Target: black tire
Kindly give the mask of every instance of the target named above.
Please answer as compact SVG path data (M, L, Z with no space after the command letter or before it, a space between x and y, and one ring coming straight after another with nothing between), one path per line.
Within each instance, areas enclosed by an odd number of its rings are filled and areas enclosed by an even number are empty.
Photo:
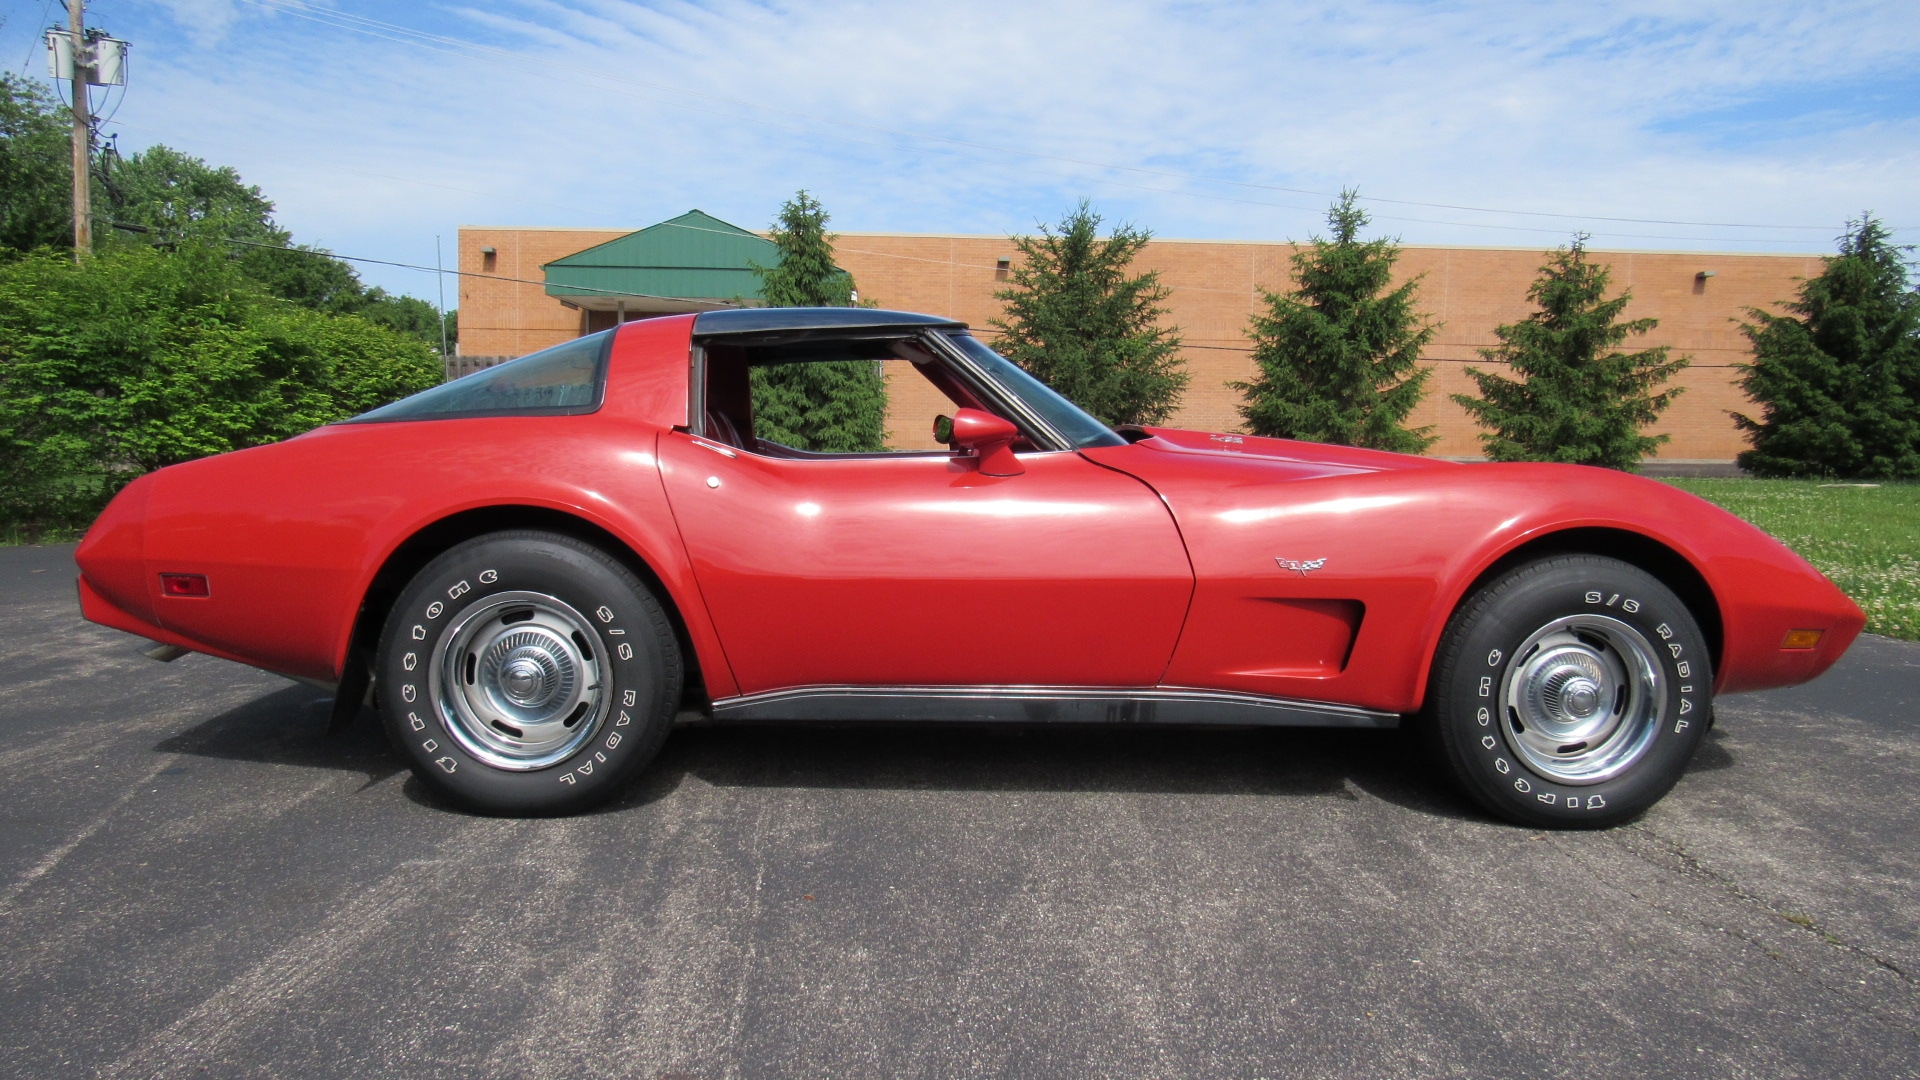
M1711 660L1706 642L1687 607L1657 579L1632 565L1601 556L1571 555L1542 559L1511 570L1471 595L1449 620L1431 674L1421 731L1435 759L1465 793L1486 810L1507 820L1535 827L1570 828L1612 826L1644 812L1675 786L1711 721Z
M682 660L673 630L660 604L629 569L590 544L558 534L514 530L464 541L433 560L406 586L385 623L376 659L377 698L387 732L420 781L447 799L478 812L506 815L541 815L579 811L610 797L656 754L670 727L682 688Z

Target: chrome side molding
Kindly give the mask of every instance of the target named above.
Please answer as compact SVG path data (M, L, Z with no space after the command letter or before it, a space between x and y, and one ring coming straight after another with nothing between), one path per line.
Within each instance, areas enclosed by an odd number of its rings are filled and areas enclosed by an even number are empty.
M1173 687L1136 688L1030 687L906 687L824 686L787 689L726 698L713 702L711 716L715 722L763 721L1069 723L1397 728L1400 714L1329 703L1292 700L1241 693Z

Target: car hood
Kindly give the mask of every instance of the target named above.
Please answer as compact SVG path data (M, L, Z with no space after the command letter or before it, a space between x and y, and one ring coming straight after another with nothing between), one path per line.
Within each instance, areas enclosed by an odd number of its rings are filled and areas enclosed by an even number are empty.
M1147 426L1143 430L1150 436L1156 448L1178 453L1215 455L1230 460L1264 460L1287 463L1294 466L1322 467L1326 474L1460 468L1460 463L1412 455L1337 445L1236 434L1191 431Z

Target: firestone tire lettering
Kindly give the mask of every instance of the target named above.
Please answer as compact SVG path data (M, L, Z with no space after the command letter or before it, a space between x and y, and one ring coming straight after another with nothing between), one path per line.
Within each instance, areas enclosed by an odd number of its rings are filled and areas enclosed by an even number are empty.
M1706 728L1692 720L1711 703L1706 644L1693 615L1669 588L1635 566L1599 556L1567 555L1521 565L1463 601L1449 623L1433 666L1426 707L1416 723L1437 763L1466 795L1494 814L1529 826L1605 826L1633 818L1665 794L1678 780ZM1518 708L1538 709L1546 699L1529 698L1520 673L1533 671L1542 681L1578 675L1577 666L1526 668L1542 646L1520 653L1530 638L1608 656L1585 637L1534 638L1544 628L1581 625L1616 627L1623 642L1645 642L1636 655L1654 668L1653 676L1637 682L1620 675L1622 688L1597 687L1594 695L1610 713L1540 714L1534 741ZM1541 734L1563 721L1571 728L1597 714L1595 743L1572 742L1539 759ZM1592 775L1578 772L1588 752L1598 764ZM1612 640L1588 631L1594 641Z

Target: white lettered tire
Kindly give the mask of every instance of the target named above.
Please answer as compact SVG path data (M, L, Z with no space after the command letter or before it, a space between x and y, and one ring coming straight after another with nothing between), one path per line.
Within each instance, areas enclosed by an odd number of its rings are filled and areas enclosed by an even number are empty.
M479 537L448 550L423 568L400 595L385 625L376 659L377 697L387 732L420 781L447 799L481 812L512 816L578 811L611 796L655 755L669 728L682 688L682 663L677 641L661 605L629 569L590 544L559 534L516 530Z
M1520 565L1470 596L1450 620L1434 663L1421 724L1434 758L1465 793L1486 810L1511 821L1538 827L1592 827L1616 824L1644 812L1675 786L1711 721L1712 665L1707 643L1685 604L1658 579L1630 564L1596 555L1564 555Z

